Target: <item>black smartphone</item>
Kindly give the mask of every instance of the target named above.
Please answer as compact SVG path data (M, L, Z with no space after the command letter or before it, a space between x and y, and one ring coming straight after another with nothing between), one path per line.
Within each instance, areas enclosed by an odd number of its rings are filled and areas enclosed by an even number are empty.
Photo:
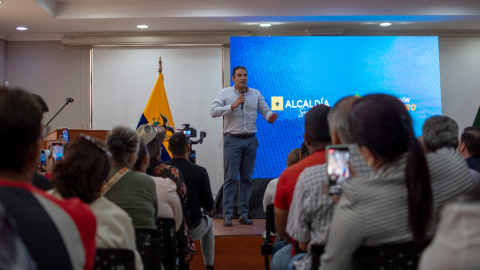
M63 139L67 144L69 141L69 137L68 128L63 128Z
M61 160L63 157L63 144L61 143L52 143L52 156L54 161Z
M41 164L42 166L46 166L46 157L45 150L41 150Z
M346 181L350 179L350 173L349 169L350 155L348 145L331 145L326 147L326 155L327 171L329 195L337 194L341 194L342 184Z

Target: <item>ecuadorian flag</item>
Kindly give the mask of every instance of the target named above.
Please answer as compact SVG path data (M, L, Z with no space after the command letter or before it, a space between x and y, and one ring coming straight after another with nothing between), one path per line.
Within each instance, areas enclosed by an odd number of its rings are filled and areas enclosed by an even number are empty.
M161 157L162 161L167 161L171 159L171 154L168 150L168 138L175 133L175 128L173 119L169 105L163 81L164 81L163 75L164 74L160 73L156 83L150 96L147 103L139 122L137 128L141 125L148 124L155 126L159 125L160 126L167 130Z

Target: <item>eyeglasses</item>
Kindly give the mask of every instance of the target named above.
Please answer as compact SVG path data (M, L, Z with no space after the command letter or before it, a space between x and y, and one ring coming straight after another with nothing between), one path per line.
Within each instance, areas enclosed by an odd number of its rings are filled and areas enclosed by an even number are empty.
M110 157L111 159L112 155L105 146L101 145L99 142L87 135L81 134L77 137L80 139L83 139L88 141L92 143L105 154L106 154L109 159Z

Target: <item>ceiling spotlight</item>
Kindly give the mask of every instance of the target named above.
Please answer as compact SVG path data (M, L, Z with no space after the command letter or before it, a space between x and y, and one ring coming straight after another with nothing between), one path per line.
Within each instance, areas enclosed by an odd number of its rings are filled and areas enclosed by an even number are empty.
M0 4L4 1L0 0Z
M137 25L137 28L142 29L146 29L150 27L147 25Z
M383 22L385 23L380 23L380 26L386 27L387 26L391 26L391 23L387 22Z
M27 27L19 26L21 27L17 27L16 30L23 31L28 30L28 28Z
M270 27L273 25L269 23L263 23L258 26L263 27Z

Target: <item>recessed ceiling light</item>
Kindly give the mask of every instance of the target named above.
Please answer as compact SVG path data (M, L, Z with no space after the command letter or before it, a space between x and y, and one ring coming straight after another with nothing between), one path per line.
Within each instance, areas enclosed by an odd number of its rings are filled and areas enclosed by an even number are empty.
M23 31L28 30L28 28L27 27L19 26L21 27L17 27L16 30Z
M150 27L147 25L137 25L137 28L142 29L146 29Z
M263 23L258 26L263 27L270 27L273 25L269 23Z
M380 26L386 27L387 26L391 26L391 23L387 22L383 22L385 23L380 23Z
M0 4L4 1L0 0Z

